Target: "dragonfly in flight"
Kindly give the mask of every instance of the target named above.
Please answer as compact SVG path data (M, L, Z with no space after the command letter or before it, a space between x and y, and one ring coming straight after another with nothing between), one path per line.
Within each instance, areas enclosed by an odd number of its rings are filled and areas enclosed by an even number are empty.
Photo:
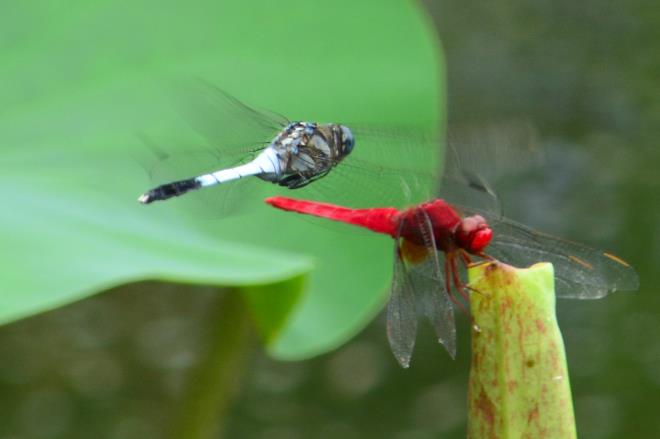
M231 116L225 123L231 123L237 118L274 130L279 130L275 137L249 162L225 169L220 169L200 175L176 181L164 183L146 192L139 197L138 201L144 204L160 201L185 194L189 191L217 185L251 176L292 189L301 188L326 175L347 156L352 152L355 142L354 136L349 128L340 124L321 124L314 122L289 122L285 124L283 120L254 110L222 90L206 85L208 95L221 107L221 114L230 112Z
M623 260L609 253L535 231L523 225L502 217L450 204L439 198L403 210L389 207L357 209L326 203L281 197L266 198L267 203L282 210L320 217L365 228L392 237L395 241L393 274L390 297L387 308L387 332L390 345L396 359L404 368L409 366L416 338L418 313L425 315L431 323L439 340L453 358L456 351L456 331L452 304L464 307L454 292L468 300L467 288L459 274L459 264L466 266L475 258L494 259L517 266L526 266L543 261L553 263L555 270L557 296L567 298L596 299L614 291L630 291L638 289L639 281L635 270Z
M293 122L281 115L265 110L256 110L222 90L204 81L200 81L185 89L177 104L190 124L204 139L204 144L188 150L181 149L165 152L151 141L145 141L156 154L158 160L147 167L155 187L140 195L137 201L146 204L178 197L193 191L205 199L205 209L211 202L217 214L221 215L246 199L245 192L255 181L264 180L288 189L303 189L301 193L311 193L314 197L336 202L375 203L386 201L391 202L396 193L408 192L434 185L437 180L435 163L431 159L439 148L437 136L424 130L380 128L335 123ZM201 191L214 186L223 186L222 190Z

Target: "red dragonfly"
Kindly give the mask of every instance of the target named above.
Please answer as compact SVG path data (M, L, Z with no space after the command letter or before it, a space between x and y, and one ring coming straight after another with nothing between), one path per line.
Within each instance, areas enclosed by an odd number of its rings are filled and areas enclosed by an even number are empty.
M566 298L595 299L617 290L632 291L638 288L638 276L632 267L614 255L532 230L508 219L450 204L441 199L426 202L405 210L387 207L379 208L354 209L331 204L281 197L270 197L265 202L280 209L329 219L366 228L372 231L389 235L395 240L394 265L390 299L387 308L387 335L392 350L400 365L408 368L414 347L417 328L417 314L423 314L431 323L439 340L453 358L456 351L456 333L452 302L462 308L462 304L453 292L457 292L467 301L467 285L460 280L459 265L467 266L476 257L483 259L497 259L518 266L527 266L540 261L551 262L555 267L557 296ZM444 254L444 263L439 263Z

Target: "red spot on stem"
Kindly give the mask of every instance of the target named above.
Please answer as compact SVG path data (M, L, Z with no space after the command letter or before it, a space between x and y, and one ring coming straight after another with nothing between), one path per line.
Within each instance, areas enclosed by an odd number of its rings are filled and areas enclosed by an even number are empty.
M476 401L476 406L480 415L481 415L491 429L494 423L495 416L494 412L495 408L492 402L488 397L483 389L482 389L478 399Z
M538 330L541 334L545 334L547 331L547 329L545 323L540 319L536 319L535 323Z

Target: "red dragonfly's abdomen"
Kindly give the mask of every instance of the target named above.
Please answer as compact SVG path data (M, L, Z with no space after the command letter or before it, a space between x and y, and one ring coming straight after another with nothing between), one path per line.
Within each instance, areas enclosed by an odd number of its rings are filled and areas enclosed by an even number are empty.
M326 203L301 200L284 197L271 197L264 200L269 204L280 209L329 219L366 228L372 231L389 235L395 237L398 231L398 223L399 210L392 208L380 208L354 209Z

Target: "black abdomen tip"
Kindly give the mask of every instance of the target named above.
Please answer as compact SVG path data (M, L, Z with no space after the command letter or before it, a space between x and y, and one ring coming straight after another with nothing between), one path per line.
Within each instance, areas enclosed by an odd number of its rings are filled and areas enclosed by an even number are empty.
M138 199L139 202L143 204L149 204L155 201L159 201L182 195L191 190L197 189L202 186L194 179L184 180L170 183L159 186L141 195Z

